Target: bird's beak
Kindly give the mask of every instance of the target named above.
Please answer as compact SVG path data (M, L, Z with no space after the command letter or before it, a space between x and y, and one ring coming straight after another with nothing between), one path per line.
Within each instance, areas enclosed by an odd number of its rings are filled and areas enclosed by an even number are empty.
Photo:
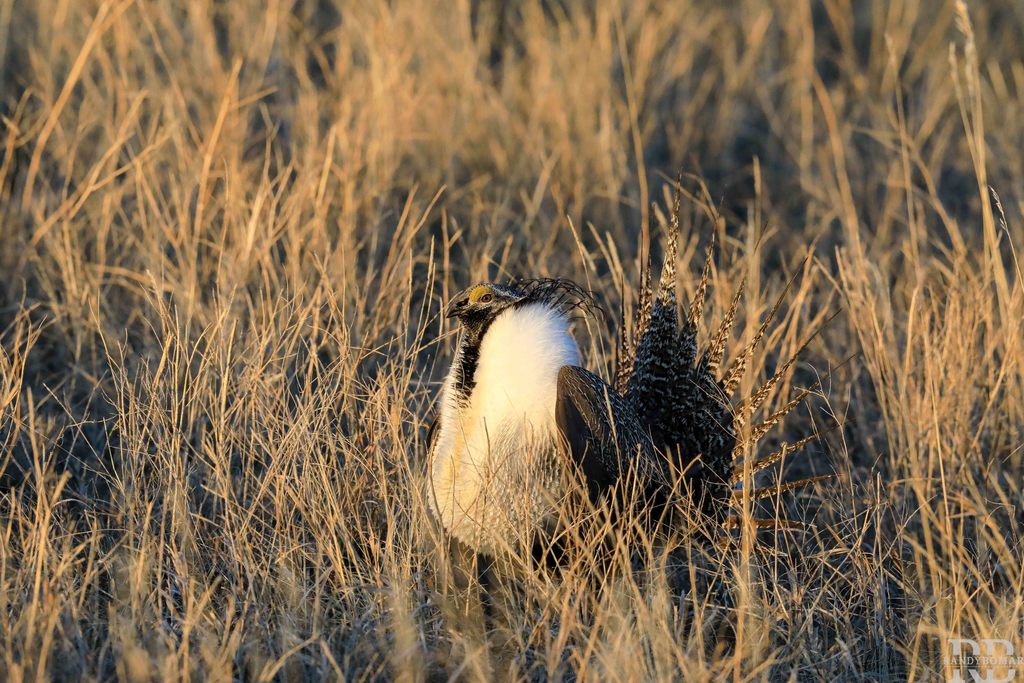
M468 300L468 295L464 293L461 293L451 300L445 310L445 317L449 318L458 317L460 306Z

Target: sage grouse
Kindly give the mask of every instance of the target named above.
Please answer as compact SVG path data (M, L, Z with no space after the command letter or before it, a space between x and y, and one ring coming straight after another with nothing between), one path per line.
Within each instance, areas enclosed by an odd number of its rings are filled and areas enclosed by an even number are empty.
M735 457L744 447L739 434L755 443L812 391L804 388L782 408L744 432L742 421L756 412L796 358L788 360L767 382L735 407L730 399L746 369L754 346L762 339L782 297L749 343L721 374L724 350L743 287L739 288L718 330L701 354L697 341L697 324L702 314L713 251L709 246L701 280L687 314L680 320L675 294L678 221L677 197L657 294L652 290L649 266L645 271L630 341L623 318L618 362L612 386L580 365L580 352L571 332L570 313L591 301L588 293L570 281L558 279L515 280L502 284L478 284L451 298L445 315L461 322L461 338L440 398L439 416L431 432L428 500L437 519L454 538L476 552L492 556L521 547L522 541L554 524L571 479L566 464L574 465L595 499L628 476L640 485L650 501L665 503L682 479L697 508L726 523L737 519L727 514L742 470ZM761 471L811 440L803 439L750 464L748 471ZM814 478L750 492L754 498L818 480ZM755 519L762 526L780 523Z

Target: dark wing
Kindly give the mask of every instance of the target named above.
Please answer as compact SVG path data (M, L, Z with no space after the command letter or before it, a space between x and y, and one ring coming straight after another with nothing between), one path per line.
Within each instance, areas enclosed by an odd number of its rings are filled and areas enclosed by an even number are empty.
M556 422L571 458L580 469L588 484L589 492L593 500L631 471L642 477L653 486L665 478L652 444L650 434L622 396L598 376L580 367L564 366L559 370L556 406Z

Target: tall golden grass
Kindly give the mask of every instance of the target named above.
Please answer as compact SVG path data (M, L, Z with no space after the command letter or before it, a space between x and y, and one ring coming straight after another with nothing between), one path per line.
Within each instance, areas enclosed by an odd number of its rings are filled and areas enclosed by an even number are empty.
M1005 639L1024 652L1024 302L1016 250L1024 243L1024 16L1017 2L684 2L536 0L519 3L139 0L0 0L0 537L0 679L257 680L506 678L608 680L941 680L951 676L949 637ZM732 349L747 341L796 268L804 270L743 388L754 389L834 308L843 308L773 394L768 410L834 369L816 399L772 435L777 442L843 424L783 471L839 474L836 481L744 512L784 512L814 525L801 533L738 532L735 544L708 546L684 527L671 550L622 530L609 579L597 582L585 535L561 573L522 567L514 586L492 596L488 617L457 599L448 576L448 546L427 515L422 486L426 430L455 340L440 306L458 287L507 275L571 277L595 291L610 315L580 330L589 366L607 374L614 356L615 316L634 297L645 228L657 257L670 176L686 171L682 287L691 294L703 250L714 231L722 245L713 274L712 325L743 275L750 279Z

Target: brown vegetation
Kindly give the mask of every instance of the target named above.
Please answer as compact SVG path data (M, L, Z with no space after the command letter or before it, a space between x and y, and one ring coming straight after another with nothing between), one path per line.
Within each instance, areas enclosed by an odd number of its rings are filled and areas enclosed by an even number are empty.
M371 679L503 675L594 680L857 680L944 679L949 637L1009 639L1024 652L1024 334L1024 290L1015 250L1024 244L1024 12L1018 2L769 2L533 0L519 3L202 0L0 0L0 679ZM450 293L472 282L508 276L568 276L593 289L611 315L585 332L588 365L608 376L615 348L615 316L637 285L641 229L658 236L670 183L678 167L687 172L682 287L692 294L704 248L714 230L723 246L712 275L713 325L743 274L749 278L731 351L748 339L795 269L809 256L772 337L755 353L748 389L786 358L827 314L843 308L776 389L767 411L834 369L818 396L772 436L777 443L843 423L783 470L839 474L835 481L759 504L814 524L805 533L737 531L735 547L705 547L684 533L673 553L642 542L639 563L621 552L619 578L596 587L584 552L558 577L530 570L496 607L491 634L453 602L438 574L448 549L426 515L421 485L426 427L455 340L438 312ZM723 219L709 222L701 181Z

